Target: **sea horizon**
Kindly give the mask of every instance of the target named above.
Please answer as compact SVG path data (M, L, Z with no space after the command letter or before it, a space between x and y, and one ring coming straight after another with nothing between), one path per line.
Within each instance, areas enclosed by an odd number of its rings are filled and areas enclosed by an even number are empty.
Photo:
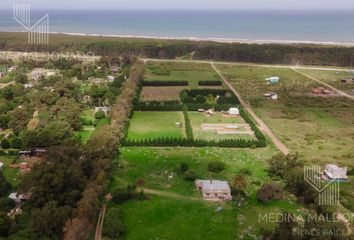
M89 10L52 10L32 10L32 25L45 14L49 14L50 20L50 32L63 34L95 36L170 39L195 40L199 42L203 40L221 42L288 43L305 43L350 45L354 44L354 10L319 10L315 11L303 10ZM0 10L0 31L9 32L20 32L25 30L12 18L12 10Z

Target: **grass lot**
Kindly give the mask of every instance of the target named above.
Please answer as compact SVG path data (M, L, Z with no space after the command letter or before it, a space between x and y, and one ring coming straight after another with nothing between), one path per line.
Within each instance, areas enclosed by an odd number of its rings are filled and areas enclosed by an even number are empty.
M342 84L341 79L346 78L350 78L354 77L354 75L350 74L346 71L342 71L322 70L302 69L298 69L298 70L311 76L317 79L327 83L338 89L342 90L350 94L354 88L354 83L343 83Z
M3 171L3 173L7 181L11 184L13 188L15 188L21 183L21 179L18 175L20 171L18 169L10 168L9 165L16 162L20 162L20 161L15 159L17 158L13 156L0 156L0 162L1 162L5 164L5 167L1 171Z
M81 141L82 143L86 143L95 132L100 128L105 125L109 124L109 119L105 118L98 120L96 127L95 127L91 125L85 125L81 131L78 131L74 133L76 137L77 137L82 140ZM95 120L94 111L91 109L85 109L87 110L83 111L82 118L86 120L84 121L90 121L93 123Z
M145 74L144 76L145 80L184 80L189 82L189 86L194 88L198 87L198 81L203 80L220 80L219 76L215 73L209 64L189 63L163 62L149 62L146 68Z
M328 98L307 96L313 86L319 86L315 82L289 69L284 69L261 67L235 66L223 66L219 65L219 67L232 84L240 93L244 99L249 101L253 106L256 112L268 125L281 140L294 152L298 152L303 160L310 162L323 164L330 163L336 163L342 165L353 166L354 124L354 102L345 98L337 97L332 97ZM277 75L281 77L281 83L277 85L272 86L265 84L264 77L273 75ZM277 92L280 97L278 101L265 100L262 94L269 91Z
M264 94L268 92L276 92L281 101L285 102L291 97L312 96L311 90L315 87L321 86L319 84L290 69L280 68L273 68L249 66L241 66L219 65L217 66L230 81L239 93L252 104L264 99ZM272 76L280 76L280 83L272 85L267 83L265 79L265 78Z
M175 124L176 122L180 122L184 124L184 117L182 112L134 112L134 116L130 122L130 125L127 138L130 140L147 139L151 139L161 137L174 137L179 138L185 137L185 133L184 126L181 128L177 128Z
M259 222L258 213L269 213L278 212L282 210L294 211L300 207L289 200L275 201L268 204L261 204L255 198L255 193L261 184L270 180L267 174L265 160L271 157L275 152L269 148L251 150L245 149L193 148L142 148L130 147L122 149L120 156L113 164L113 174L110 189L130 183L134 183L139 179L146 181L143 187L180 195L180 199L174 197L153 195L146 201L130 201L120 206L111 203L110 207L121 207L124 214L123 220L126 225L127 231L125 239L204 239L254 239L250 236L258 235L261 228L273 228L273 224ZM194 183L184 180L181 173L175 168L182 162L186 162L190 169L195 170L201 179L208 179L207 163L216 159L222 161L226 164L226 169L222 172L214 175L213 179L221 179L230 181L243 167L251 170L251 175L247 177L248 187L246 188L247 198L246 204L241 207L237 207L235 202L222 203L206 202L200 199L202 194L195 190ZM218 213L214 210L221 205L224 210ZM172 179L167 178L172 173L178 174ZM191 200L185 197L194 197Z
M215 132L205 131L202 130L201 125L205 123L216 124L243 124L247 123L243 120L243 118L239 116L235 117L223 117L223 113L217 113L216 112L214 116L209 116L202 113L196 112L189 112L188 114L190 119L193 130L194 137L197 139L214 140L215 140L242 138L246 139L255 138L250 135L243 134L237 135L220 135ZM244 127L240 127L239 130L241 131L245 131Z

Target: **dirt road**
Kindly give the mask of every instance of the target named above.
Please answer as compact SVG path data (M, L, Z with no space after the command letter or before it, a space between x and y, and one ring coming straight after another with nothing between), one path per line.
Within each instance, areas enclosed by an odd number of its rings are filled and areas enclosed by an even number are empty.
M288 148L276 137L270 129L263 121L263 120L258 117L250 106L243 100L241 96L234 88L230 83L222 74L216 67L214 63L210 64L220 77L226 84L234 93L238 98L240 102L243 107L252 117L256 122L258 125L259 129L271 139L275 145L280 151L286 155L290 152Z

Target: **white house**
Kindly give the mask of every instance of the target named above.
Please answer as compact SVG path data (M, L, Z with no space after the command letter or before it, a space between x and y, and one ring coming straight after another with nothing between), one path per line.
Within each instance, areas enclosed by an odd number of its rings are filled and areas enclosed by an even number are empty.
M0 162L0 169L1 171L4 167L4 163Z
M347 167L342 168L337 166L338 165L331 164L327 164L324 173L325 177L329 179L347 180L348 179L347 172Z
M34 69L31 74L33 80L38 81L43 75L44 77L44 73L42 69Z
M107 106L103 107L96 107L95 106L94 113L96 113L100 111L104 112L107 116L107 113L111 111L111 107L105 107Z
M238 108L230 108L228 112L228 114L233 115L239 115L240 113Z
M228 201L232 199L231 192L231 190L228 183L226 181L214 180L210 180L212 179L208 180L196 180L195 184L196 184L197 189L202 192L203 198L206 200L220 201L220 200L224 201Z
M110 75L108 76L107 77L108 82L113 82L115 79L115 77Z

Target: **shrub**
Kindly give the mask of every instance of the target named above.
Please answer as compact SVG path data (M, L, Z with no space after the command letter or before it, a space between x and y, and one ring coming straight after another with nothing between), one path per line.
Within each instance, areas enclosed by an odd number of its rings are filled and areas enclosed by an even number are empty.
M197 177L197 173L193 170L189 170L185 172L183 176L184 179L190 181L194 181Z
M9 149L11 146L10 142L8 141L10 140L4 139L1 141L1 147L4 149Z
M113 202L114 202L118 204L122 203L128 200L133 198L135 194L136 186L134 185L128 185L127 187L123 188L118 188L114 190L113 190L112 194L112 198Z
M260 201L265 203L270 201L273 200L281 200L283 197L283 191L281 187L281 186L276 183L272 182L273 183L267 183L263 184L261 188L257 191L257 199Z
M222 81L216 80L207 80L203 81L198 81L198 86L222 86Z
M211 172L217 173L223 171L225 168L225 163L218 161L213 161L209 163L208 166L208 170Z
M180 162L179 168L182 173L185 173L189 168L188 164L184 162L182 162L181 164Z
M105 113L103 111L99 111L95 113L95 118L98 119L102 119L106 117Z
M244 175L248 175L248 176L252 175L252 172L247 168L242 168L241 170L240 168L239 174Z
M111 208L107 213L104 220L103 234L108 237L112 239L117 239L121 237L125 232L125 227L122 220L122 213L120 209L116 208Z

